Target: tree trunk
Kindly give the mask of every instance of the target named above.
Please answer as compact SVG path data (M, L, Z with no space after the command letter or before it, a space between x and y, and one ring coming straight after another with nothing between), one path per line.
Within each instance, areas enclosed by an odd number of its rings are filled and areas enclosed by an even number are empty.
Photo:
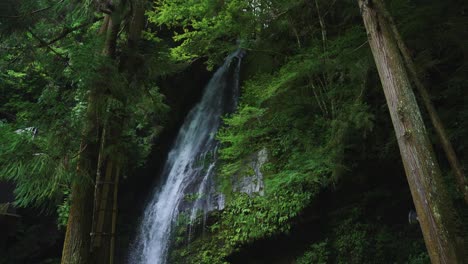
M70 209L61 260L61 264L76 264L89 263L89 258L90 236L92 221L93 193L93 187L92 183L96 168L97 155L99 151L98 138L98 125L94 123L98 118L97 111L94 106L96 105L97 95L93 93L88 97L89 104L87 112L87 126L84 131L82 137L82 145L77 170L78 179L72 184Z
M113 112L104 131L104 123L97 109L102 109L103 97L114 95L105 94L110 90L105 81L96 80L96 84L91 89L91 93L88 102L87 120L85 125L87 128L83 134L83 141L87 146L80 156L79 168L82 172L81 178L86 180L77 181L72 188L72 199L62 257L62 264L113 263L117 204L116 202L119 176L122 165L121 159L113 153L106 155L104 149L104 142L109 146L117 144L121 135L120 131L125 123L124 118L116 116ZM132 8L133 12L129 29L127 46L120 59L119 72L125 75L129 85L133 80L141 63L136 49L144 24L145 0L133 1ZM115 60L118 35L121 27L120 22L125 5L125 0L116 4L117 8L110 15L106 15L98 34L106 36L106 40L101 54ZM105 182L95 182L102 187L92 185L93 180L101 180L102 168L105 167ZM105 80L110 78L108 69L104 65L101 78ZM93 215L93 196L94 198L94 218ZM108 184L113 182L112 189ZM103 134L105 130L110 132Z
M109 217L110 213L107 206L112 200L113 195L108 191L113 182L115 177L115 164L113 160L114 153L107 154L106 148L115 145L121 133L115 133L115 128L111 126L114 121L114 113L107 113L107 118L105 126L102 130L106 131L101 140L102 146L99 151L99 157L97 161L99 169L96 171L95 190L93 214L91 226L92 233L90 233L91 239L89 251L91 263L104 264L109 262L109 243L111 234L109 229L110 223ZM101 28L101 33L106 35L106 39L102 55L114 60L116 59L116 52L118 35L121 25L121 15L123 12L123 4L119 3L113 13L107 16L108 24ZM107 112L112 107L107 100L105 108ZM114 78L111 76L101 76L103 80ZM105 87L106 93L113 90L111 87ZM106 94L105 97L112 97L114 94ZM103 75L107 72L104 65L103 70ZM101 82L101 86L106 86L107 84ZM101 174L105 175L104 180L102 180ZM116 73L112 69L111 73Z
M375 3L381 0L358 0L364 22L368 35L370 45L381 81L396 135L407 178L428 252L432 263L441 263L454 264L463 262L462 253L458 248L455 234L454 211L452 203L448 195L430 142L413 92L410 86L410 82L401 56L389 25Z
M120 175L120 171L119 168L117 168L113 194L113 202L112 213L111 228L111 232L112 236L110 238L110 255L109 264L114 264L115 246L115 237L116 229L117 217L117 213L118 201L117 203L118 195L118 187Z
M97 79L91 90L88 102L87 117L85 123L85 128L82 137L83 150L80 155L79 165L77 170L79 179L72 184L70 211L64 243L61 262L63 264L82 264L93 263L90 253L91 243L91 232L93 223L93 200L94 194L93 181L95 181L95 175L99 173L98 169L100 161L100 141L103 123L102 117L100 111L103 100L106 87L102 87L102 81ZM106 16L98 33L100 35L106 35L106 41L105 48L102 53L106 56L112 56L115 52L116 45L111 42L118 40L112 33L115 29L116 25L112 23L110 16ZM109 72L103 68L101 76L104 80L110 76L104 76Z
M466 205L468 202L468 187L466 184L464 173L457 156L446 132L446 130L434 106L431 101L429 93L425 88L417 73L416 67L411 57L410 53L397 28L392 17L383 4L381 3L383 5L378 7L383 13L389 24L402 55L408 70L425 106L440 142L455 176L456 183L460 192L464 197Z
M72 264L89 263L89 234L91 230L91 211L93 198L92 193L92 185L89 183L75 183L72 187L71 205L68 220L66 234L62 254L61 264Z
M125 153L124 149L104 156L102 163L106 165L104 182L96 182L98 191L96 193L94 214L96 215L93 225L94 234L92 238L92 261L99 264L114 263L115 245L115 230L117 218L117 195L120 172L122 167L126 165L121 162L126 159L115 153ZM132 14L129 25L127 44L120 57L119 73L126 77L128 86L136 86L131 84L138 81L135 76L142 63L139 59L138 50L138 44L144 25L145 1L133 1ZM106 144L115 148L121 141L121 132L125 126L125 112L113 112L108 123ZM111 51L105 53L108 57L115 58L115 44L119 30L116 29L119 24L112 21L118 20L118 14L114 14L110 20L108 32L108 39L105 50ZM124 110L128 103L125 98L116 98L113 99L120 99Z

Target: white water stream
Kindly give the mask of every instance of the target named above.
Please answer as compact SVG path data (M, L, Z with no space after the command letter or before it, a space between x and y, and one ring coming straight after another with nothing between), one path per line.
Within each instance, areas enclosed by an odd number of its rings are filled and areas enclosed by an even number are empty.
M171 230L181 211L187 212L191 220L195 219L198 212L202 212L206 217L207 212L224 206L222 197L217 196L213 182L213 173L216 163L216 154L217 142L214 137L221 123L221 116L235 108L238 96L240 63L243 55L243 51L237 51L226 58L225 62L215 73L205 88L201 101L191 110L178 133L175 143L168 155L163 171L164 182L160 187L156 188L150 201L146 206L136 239L130 251L129 258L129 264L166 264L171 238ZM193 201L187 205L187 196L192 197Z

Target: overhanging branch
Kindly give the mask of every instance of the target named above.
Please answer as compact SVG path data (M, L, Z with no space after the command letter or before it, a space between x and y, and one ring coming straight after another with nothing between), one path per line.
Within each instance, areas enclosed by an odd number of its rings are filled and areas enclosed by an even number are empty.
M17 18L21 18L34 15L48 10L55 6L57 4L59 4L63 2L65 0L61 0L51 5L47 7L46 7L31 11L31 12L23 14L11 16L0 16L2 18L9 18L13 19Z
M47 49L56 55L60 58L69 66L68 62L68 58L65 57L53 48L45 41L33 32L32 29L29 28L28 31L35 39L41 43L41 46Z
M103 19L103 17L95 17L91 22L87 22L77 26L69 28L64 28L61 33L51 40L48 42L42 43L37 47L45 47L46 45L50 45L66 37L71 33L75 31L79 30L94 23Z

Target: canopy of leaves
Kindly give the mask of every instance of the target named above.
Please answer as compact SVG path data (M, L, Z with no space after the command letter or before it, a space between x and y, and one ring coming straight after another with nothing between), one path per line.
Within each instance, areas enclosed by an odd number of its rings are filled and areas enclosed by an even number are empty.
M147 41L136 52L149 61L138 71L137 82L118 70L118 64L102 55L103 38L97 34L103 15L96 13L92 1L77 2L72 0L55 1L7 1L0 15L0 31L2 42L0 49L0 113L2 146L0 150L0 179L16 183L16 202L18 206L55 206L65 201L71 183L81 178L76 175L77 163L80 153L88 146L81 144L83 131L97 120L87 120L90 91L97 86L101 86L96 105L101 124L112 124L118 116L125 119L125 126L121 127L121 138L114 143L106 145L105 155L113 154L123 165L125 174L142 165L151 148L153 138L160 132L167 110L163 97L155 83L158 77L175 69L164 54L168 53L163 44L155 49L152 41ZM29 127L36 127L39 131L33 138L30 133L14 133ZM120 32L118 44L126 43L126 32ZM118 52L124 52L124 45L119 45ZM92 181L92 177L87 176L86 181ZM103 70L108 74L103 79Z

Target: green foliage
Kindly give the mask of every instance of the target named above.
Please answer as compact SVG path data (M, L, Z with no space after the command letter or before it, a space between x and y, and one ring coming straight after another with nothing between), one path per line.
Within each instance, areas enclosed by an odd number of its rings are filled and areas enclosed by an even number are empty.
M225 210L218 217L218 221L208 226L206 231L206 237L190 243L196 243L188 248L182 247L172 253L172 259L176 262L183 262L183 259L189 258L196 263L224 263L223 259L235 250L241 245L263 237L268 237L281 232L288 232L290 228L290 220L295 218L312 197L310 193L285 192L267 196L256 196L252 198L245 194L236 194L228 203ZM187 233L184 230L187 226L178 227L179 236ZM196 222L191 224L197 226Z
M16 57L4 56L0 56L0 67L9 66L10 68L0 82L0 88L2 95L0 111L6 119L1 124L2 147L0 151L0 179L16 182L16 203L20 206L44 206L50 208L51 205L60 204L63 197L63 192L74 177L79 146L79 139L85 108L83 104L84 94L83 89L73 83L72 76L66 73L59 75L58 71L66 71L67 67L61 60L54 60L56 54L46 53L29 57L22 53L27 52L29 48L20 46L12 46L13 54L17 52ZM31 133L23 133L19 135L13 131L28 127L37 127L39 132L33 139ZM16 34L8 38L6 44L13 39L20 38ZM24 34L25 38L29 39L31 34Z
M64 197L62 204L58 205L57 209L57 213L58 227L61 228L66 227L68 220L69 213L70 209L70 193L71 193L70 189L65 189L63 192Z
M14 182L18 185L15 191L16 201L16 205L21 206L40 206L47 203L51 200L55 202L61 199L63 190L70 181L73 174L74 168L70 169L70 166L74 166L75 158L62 157L58 155L56 146L50 145L51 139L32 138L29 133L17 134L7 124L1 123L0 126L1 150L0 155L0 179Z
M268 237L278 232L286 232L290 229L289 221L298 215L311 198L311 193L302 193L298 192L284 191L285 192L264 196L260 196L252 198L247 195L243 194L236 195L226 207L221 216L221 223L226 225L222 232L224 236L228 239L227 242L233 246L254 240L264 236Z
M103 156L113 155L122 166L124 177L144 163L155 137L161 131L168 109L156 84L156 79L164 73L154 73L157 68L151 65L141 67L137 76L131 78L119 68L115 60L102 55L104 39L96 34L101 23L102 16L93 12L92 1L85 1L79 4L74 1L25 1L8 3L12 13L0 17L0 32L2 39L0 50L0 68L5 70L0 73L0 164L0 180L13 182L16 187L15 194L16 204L23 207L32 206L57 210L59 226L66 222L69 206L69 189L72 182L79 180L92 182L93 175L76 175L78 159L87 146L82 144L84 132L95 126L119 127L119 137L107 141ZM38 127L39 134L33 138L26 134L19 135L13 131L28 127ZM150 52L149 54L137 55L155 63L164 57L143 49L132 52ZM158 65L166 70L165 74L176 67L166 67L171 61ZM119 37L118 44L125 43L127 36L125 31ZM98 119L89 120L88 112L95 112ZM91 110L89 101L94 95L96 100ZM92 143L100 138L96 136L85 139ZM161 54L168 53L164 47L157 51Z
M429 260L422 240L415 240L409 235L411 232L407 227L403 227L407 230L397 230L402 227L391 227L384 222L374 223L370 219L363 217L362 204L355 204L348 208L342 209L338 211L332 212L332 219L325 239L321 240L310 245L303 255L297 258L297 263L407 263L428 263Z
M166 0L156 2L152 11L148 12L150 22L160 26L166 26L173 31L173 38L177 45L171 49L171 56L176 60L192 60L204 56L208 57L207 67L211 68L223 58L225 54L239 47L250 49L258 46L257 40L261 39L264 32L277 23L278 18L291 10L302 8L303 4L301 0L294 1L244 0L208 0L196 1ZM280 21L284 23L285 19Z
M427 252L421 252L423 253L418 253L420 254L410 256L410 258L407 263L410 264L420 264L429 263L430 261L429 254L428 256Z
M224 119L225 127L217 134L222 146L220 153L222 164L219 170L218 181L229 199L217 222L210 226L210 237L194 242L198 244L192 250L184 248L174 252L174 256L191 259L198 263L222 263L223 259L242 246L253 241L289 231L293 221L314 199L320 190L336 183L350 164L345 164L344 156L348 148L352 147L351 140L363 140L372 129L374 118L363 99L363 95L371 62L368 51L357 49L366 39L361 27L350 27L336 37L330 40L324 52L321 39L307 40L307 45L281 61L274 72L257 72L243 84L241 102L236 113ZM265 184L265 196L254 196L232 193L232 181L249 173L246 164L252 154L264 147L268 150L269 160L262 168ZM259 35L275 30L291 30L277 21L271 21L271 26L266 26L259 31ZM283 7L286 13L304 7L300 4L292 3ZM257 56L253 52L247 56ZM289 21L290 17L280 18ZM264 41L273 41L271 37ZM290 49L287 45L281 49ZM327 257L323 253L320 258Z
M298 258L296 263L299 264L324 264L329 263L329 252L327 249L327 243L329 243L325 240L324 242L316 243L312 244L309 248L304 254L304 255Z
M369 234L368 233L367 226L363 224L356 221L356 219L351 217L342 222L338 227L334 229L334 235L338 238L334 239L333 245L338 255L336 255L337 263L365 263L369 257L368 251L370 247L370 241L368 238Z
M248 7L248 1L240 0L227 1L224 3L220 1L160 1L155 4L154 10L148 13L150 22L160 25L166 25L174 30L174 40L182 44L173 48L171 52L172 57L177 60L190 60L206 54L212 54L212 58L210 58L209 66L213 68L213 63L219 62L223 57L225 52L233 49L235 43L236 37L240 35L242 28L248 27L252 22L249 12L242 11Z
M334 59L326 59L326 65L338 67L339 72L332 73L337 77L322 77L328 75L321 66L324 62L319 48L309 49L291 58L279 71L272 74L259 74L244 84L242 101L236 114L225 119L226 128L219 133L218 138L223 144L220 157L225 161L220 173L224 177L238 173L243 166L243 161L252 151L266 147L273 156L273 161L269 167L272 173L279 173L272 177L272 184L277 186L294 184L295 180L299 185L305 182L316 183L323 186L338 178L337 175L330 175L342 166L339 156L346 147L346 138L355 133L364 137L373 127L373 116L369 113L368 106L362 102L362 95L365 88L366 71L369 66L367 57L362 57L362 54L353 54L341 52L362 38L354 29L335 42L331 42L330 47L336 46L336 54L329 53ZM360 76L354 73L358 66L361 70Z
M353 51L365 37L358 28L350 28L347 32L329 43L329 51L324 53L318 41L289 58L274 72L260 72L244 84L241 102L237 112L223 119L225 126L217 135L222 144L220 155L222 162L218 179L223 190L229 199L217 222L209 226L210 236L194 243L204 243L194 247L193 251L185 248L174 252L174 256L191 259L198 263L222 263L223 259L240 247L253 241L289 231L293 221L313 200L321 189L337 182L340 175L347 169L342 156L350 145L349 140L363 139L373 126L373 116L361 98L366 87L367 71L370 66L368 53ZM261 168L265 179L265 196L232 193L232 185L233 175L249 175L246 162L253 153L264 148L268 149L269 161ZM323 253L320 258L327 257Z

